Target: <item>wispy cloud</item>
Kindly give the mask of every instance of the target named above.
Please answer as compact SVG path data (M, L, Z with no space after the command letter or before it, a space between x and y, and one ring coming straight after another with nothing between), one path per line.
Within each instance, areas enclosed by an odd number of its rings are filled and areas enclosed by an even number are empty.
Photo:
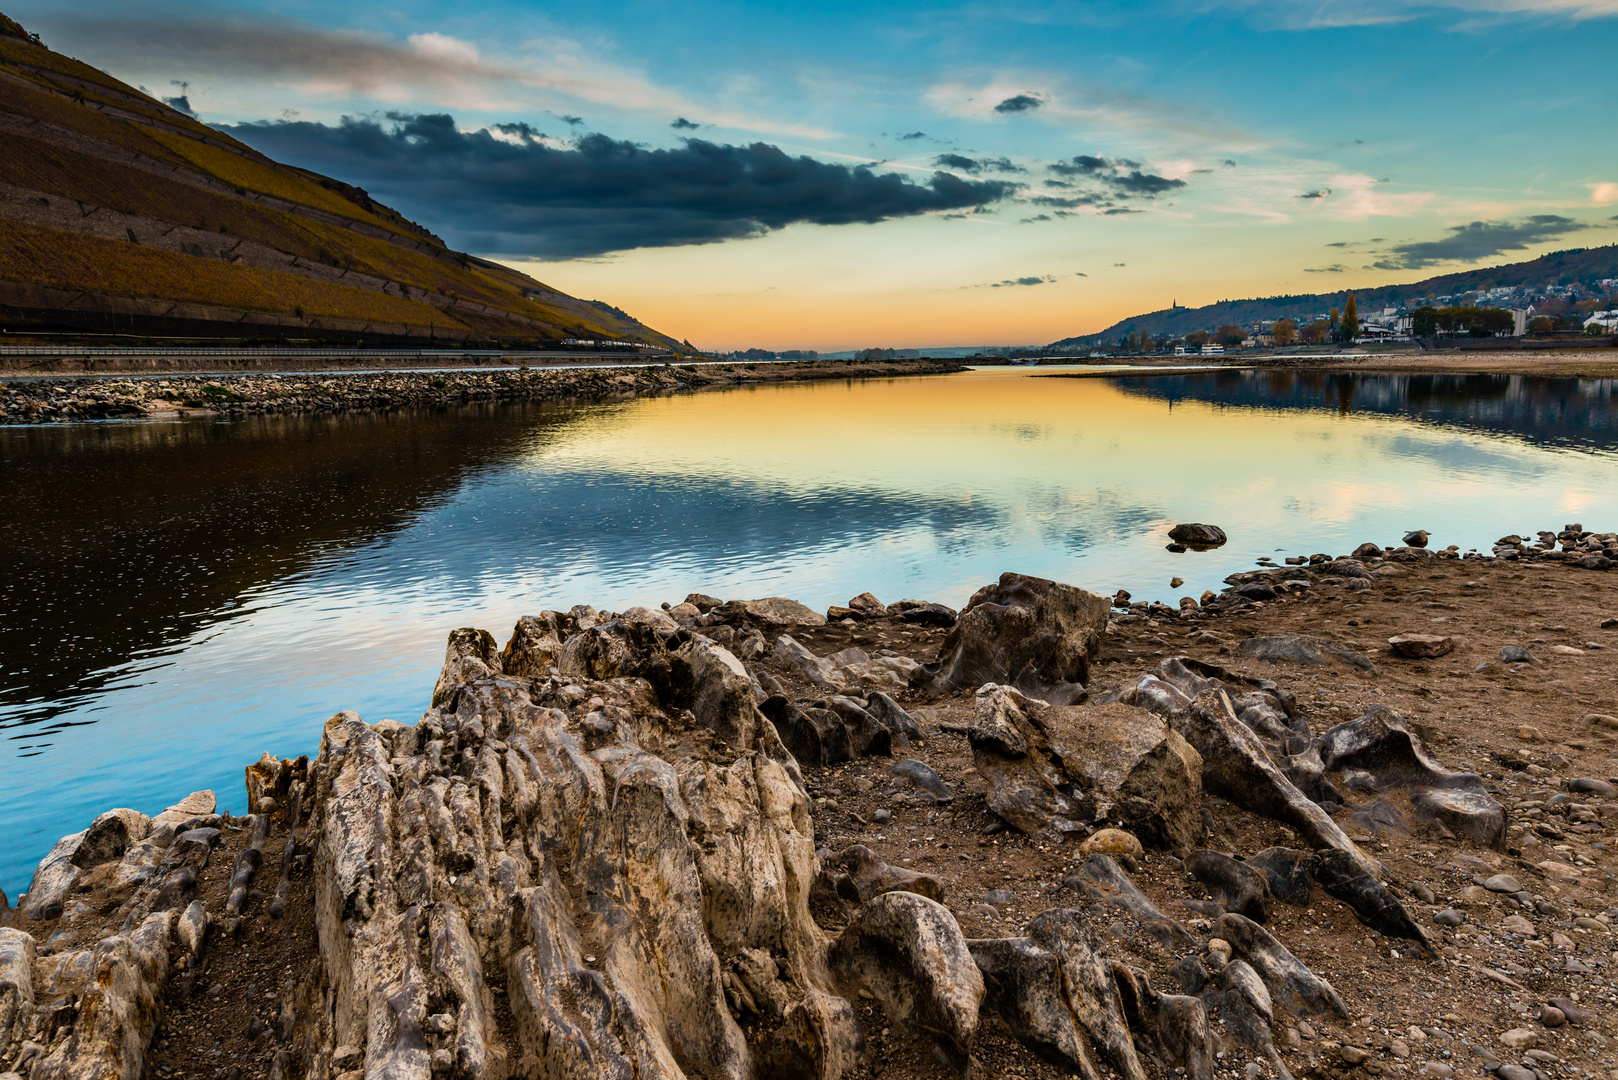
M286 18L260 20L170 7L134 8L127 13L73 21L65 38L72 49L117 59L120 70L176 72L191 78L210 77L237 84L250 79L341 100L363 97L382 103L504 111L556 107L565 99L733 129L821 140L837 134L812 124L784 123L736 109L711 107L654 82L637 69L614 62L598 45L590 47L556 34L513 44L495 56L476 43L434 31L411 34L402 40L381 34L323 27Z
M583 257L626 249L699 244L754 237L798 223L828 225L863 223L983 206L1011 198L1017 187L999 180L967 180L942 171L919 183L898 174L792 156L765 142L738 147L689 138L680 149L650 149L594 133L561 144L520 123L462 132L448 114L395 114L386 120L346 118L336 126L298 120L240 124L225 130L276 157L347 178L411 213L431 207L434 222L467 250L547 258Z
M1448 236L1438 240L1413 242L1396 245L1372 265L1379 269L1392 270L1419 269L1446 262L1474 263L1510 251L1524 250L1534 245L1589 228L1587 224L1559 215L1539 213L1518 221L1476 221L1450 228Z
M977 83L950 81L936 83L925 93L926 100L942 114L960 118L1004 122L1019 114L1037 117L1040 121L1075 128L1103 128L1123 132L1164 131L1195 142L1221 144L1223 149L1246 149L1261 145L1261 141L1205 108L1193 104L1163 100L1104 85L1073 82L1065 76L1040 77L993 77ZM1012 108L1011 104L1025 98L1038 102L1036 106Z
M1291 30L1308 30L1397 24L1432 15L1459 15L1470 24L1479 16L1530 18L1558 18L1575 22L1618 16L1618 0L1206 0L1194 6L1203 11L1219 8L1245 10L1265 26Z

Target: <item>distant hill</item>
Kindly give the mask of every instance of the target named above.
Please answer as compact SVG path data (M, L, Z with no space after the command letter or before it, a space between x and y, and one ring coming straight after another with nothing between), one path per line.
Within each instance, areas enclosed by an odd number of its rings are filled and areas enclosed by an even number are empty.
M110 75L36 44L17 22L0 16L0 323L8 330L61 329L190 335L411 342L499 341L544 344L569 338L634 340L674 348L678 343L606 303L578 300L504 266L449 249L437 236L349 184L277 162Z
M1050 347L1079 346L1116 341L1133 330L1149 332L1153 337L1178 336L1224 324L1246 326L1257 321L1285 318L1301 320L1342 305L1348 292L1354 292L1361 317L1375 310L1425 301L1426 297L1525 285L1585 283L1618 276L1618 244L1601 247L1560 251L1529 261L1443 275L1408 284L1336 290L1332 292L1225 301L1196 308L1176 307L1126 318L1095 334L1065 338Z

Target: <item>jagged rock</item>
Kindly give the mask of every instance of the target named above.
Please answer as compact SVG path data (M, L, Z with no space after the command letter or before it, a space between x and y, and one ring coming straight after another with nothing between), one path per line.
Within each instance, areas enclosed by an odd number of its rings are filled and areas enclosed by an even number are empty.
M703 615L720 606L724 602L716 598L696 591L687 595L683 602L697 608Z
M1079 831L1080 825L1110 818L1123 821L1145 842L1166 847L1191 842L1200 834L1201 761L1193 748L1158 716L1126 706L1081 707L1047 705L1006 687L990 686L980 690L968 736L976 766L987 783L989 808L1023 832L1053 838Z
M1503 844L1507 825L1505 808L1486 792L1456 789L1423 789L1410 792L1410 798L1418 821L1439 821L1456 835L1465 836L1482 846L1497 848Z
M74 855L88 830L62 837L37 866L27 891L19 902L18 910L23 917L30 920L56 919L62 915L67 898L72 895L84 870L73 862Z
M864 708L861 702L842 695L833 695L826 702L829 709L841 719L848 733L855 756L884 755L891 753L893 745L896 741L908 746L907 741L896 737L894 732Z
M954 626L958 618L957 612L947 606L932 602L911 602L898 611L898 617L902 622L919 625L942 628Z
M816 656L789 635L783 634L778 637L774 651L777 659L798 669L810 683L820 689L834 693L842 693L843 683L838 679L835 666L825 659Z
M151 820L147 815L131 809L115 809L103 813L95 819L70 857L73 864L86 870L121 857L132 843L145 839L151 830Z
M826 625L827 618L796 601L781 596L747 601L743 605L746 615L771 627L816 627Z
M1330 983L1312 972L1263 927L1235 912L1220 917L1217 924L1218 937L1230 943L1236 956L1245 961L1261 978L1274 1003L1292 1013L1305 1016L1331 1012L1344 1019L1348 1018L1348 1010Z
M906 740L918 740L922 738L922 732L914 718L887 694L879 691L873 691L867 697L865 706L866 710L897 736L901 736Z
M456 687L473 680L490 678L501 671L499 650L494 638L488 631L474 628L461 628L451 633L447 644L445 661L431 700L434 707L441 705Z
M1189 1080L1213 1080L1214 1052L1206 1010L1202 1001L1192 996L1166 994L1155 991L1145 973L1113 960L1110 967L1127 1022L1138 1044L1143 1040L1155 1048L1160 1075L1167 1075L1169 1069L1183 1070Z
M500 670L506 674L541 679L556 672L561 659L563 639L572 631L567 618L553 611L542 611L539 616L524 616L518 620L508 643L499 656Z
M1206 849L1199 849L1190 853L1185 862L1186 870L1209 890L1214 900L1226 910L1243 915L1258 922L1266 921L1265 901L1268 894L1267 878L1265 874L1224 854Z
M1264 874L1271 895L1284 902L1297 906L1307 906L1312 886L1314 858L1312 853L1277 846L1266 849L1247 859L1246 865Z
M1430 951L1435 951L1427 934L1383 884L1350 857L1345 851L1325 851L1317 855L1313 872L1315 881L1327 892L1350 906L1362 922L1388 936L1412 939Z
M865 592L849 600L848 607L861 613L869 618L879 618L887 615L887 608L871 593Z
M35 1006L32 972L37 952L36 940L30 934L14 928L0 927L0 1052L22 1039L29 1029Z
M917 894L942 904L944 895L943 884L937 877L890 865L882 861L864 845L854 845L840 852L832 858L831 865L845 872L859 902L865 903L882 894L893 891L905 891Z
M569 678L595 680L646 676L666 653L663 640L652 623L643 618L625 616L585 627L567 637L556 663L561 675ZM463 682L471 682L476 678L475 669L470 667ZM443 704L435 691L434 705ZM648 614L650 609L639 609Z
M913 681L941 694L963 689L975 689L990 682L1013 685L1033 695L1064 704L1079 698L1107 621L1110 603L1106 598L1075 587L1024 575L1006 572L995 585L984 586L971 598L942 644L937 662L924 665Z
M1290 825L1316 847L1341 850L1370 876L1378 875L1383 868L1359 849L1319 806L1304 796L1269 759L1256 735L1235 717L1228 694L1222 690L1210 689L1198 694L1174 726L1202 754L1204 787L1248 810Z
M1221 527L1199 523L1181 523L1173 527L1168 534L1171 540L1196 550L1203 550L1224 545L1227 541L1227 535Z
M816 708L800 709L782 695L773 695L760 706L761 711L772 721L786 747L804 767L822 767L852 760L854 756L849 732L841 718L828 710Z
M945 1059L964 1072L969 1061L985 993L984 981L951 914L942 905L910 892L886 892L865 905L835 943L828 956L828 966L843 985L869 992L880 1002L888 1016L929 1038Z
M726 649L698 636L694 636L669 657L672 686L677 687L676 700L683 705L689 693L689 707L698 722L713 731L730 745L743 750L753 748L759 737L761 715L755 701L755 683L740 661Z
M1340 644L1316 637L1289 633L1275 636L1250 638L1241 643L1236 650L1242 655L1269 662L1289 662L1313 666L1326 665L1335 663L1373 672L1377 670L1373 662L1358 652Z
M1001 1016L1017 1038L1046 1060L1092 1080L1103 1075L1097 1061L1098 1053L1125 1077L1144 1080L1145 1073L1138 1058L1116 985L1109 970L1084 939L1079 924L1068 911L1053 908L1032 920L1021 937L973 940L969 945L974 959L983 972L987 994L985 1005Z
M1065 880L1081 889L1089 896L1122 907L1135 917L1145 931L1166 948L1182 948L1191 945L1191 937L1182 925L1166 916L1142 894L1114 859L1105 854L1092 854L1086 859L1077 874Z

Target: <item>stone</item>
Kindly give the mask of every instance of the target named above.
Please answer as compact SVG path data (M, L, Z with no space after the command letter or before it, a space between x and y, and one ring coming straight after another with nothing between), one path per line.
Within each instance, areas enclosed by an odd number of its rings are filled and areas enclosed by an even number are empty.
M1493 1075L1500 1080L1539 1080L1535 1071L1521 1065L1513 1063L1507 1063L1499 1066Z
M194 818L208 815L213 813L217 804L215 793L209 789L192 793L151 819L151 832L155 833L165 826L176 827Z
M979 692L968 736L975 765L988 787L988 807L1022 832L1050 838L1080 832L1083 826L1106 820L1123 821L1144 844L1168 847L1192 842L1200 833L1201 761L1190 745L1159 717L1138 708L1115 704L1097 707L1047 705L1009 688L994 686Z
M1547 741L1543 731L1534 725L1525 724L1515 727L1515 734L1518 739L1528 742L1541 743Z
M1449 636L1417 633L1402 633L1386 639L1395 655L1406 658L1417 659L1429 659L1441 657L1453 651L1455 641Z
M1100 830L1084 840L1080 847L1080 852L1086 856L1100 854L1115 857L1140 857L1144 850L1140 842L1133 834L1121 829L1110 828Z
M945 895L942 882L933 875L923 874L883 862L864 845L852 845L831 858L831 866L845 871L860 903L866 903L878 896L891 891L904 891L918 894L941 904Z
M944 605L930 602L920 602L905 606L899 613L899 619L904 623L940 628L954 627L958 617L954 610Z
M1465 916L1452 906L1439 912L1433 916L1433 921L1438 925L1448 927L1456 927L1464 924Z
M0 926L0 1053L21 1041L28 1031L34 1015L35 1001L32 971L37 955L36 941L33 936L19 929Z
M1330 1012L1345 1020L1349 1012L1338 994L1328 981L1312 972L1262 926L1236 913L1226 913L1216 921L1216 934L1231 945L1234 956L1247 962L1262 980L1275 1004L1290 1013L1307 1016Z
M1510 645L1501 648L1498 654L1498 660L1502 663L1539 663L1538 659L1527 649L1521 646Z
M1444 1062L1433 1060L1428 1060L1422 1066L1422 1071L1430 1076L1436 1077L1440 1080L1452 1080L1454 1073L1454 1067Z
M1181 523L1170 529L1168 536L1173 541L1196 550L1203 550L1224 545L1228 541L1225 531L1217 526L1198 523Z
M1506 1047L1516 1050L1524 1050L1537 1046L1540 1036L1530 1029L1522 1028L1513 1028L1502 1033L1499 1037L1499 1042Z
M1236 912L1262 924L1266 919L1265 902L1269 893L1266 875L1222 853L1204 849L1192 851L1185 861L1185 869L1207 888L1214 900L1226 910Z
M783 597L772 597L747 601L744 605L745 613L750 617L771 627L817 627L827 625L825 617L796 601Z
M1522 884L1512 875L1502 873L1493 875L1482 882L1483 886L1491 892L1511 894L1515 894L1524 891Z
M1536 937L1538 933L1534 925L1522 915L1512 914L1503 919L1501 923L1501 928L1505 933L1526 937Z
M690 710L697 721L717 734L728 744L742 750L751 749L760 737L762 716L755 702L755 683L742 664L732 653L704 638L694 635L667 659L671 676L671 699Z
M1377 877L1345 851L1331 850L1318 853L1314 868L1314 880L1327 892L1350 906L1362 923L1388 936L1414 940L1430 953L1435 951L1425 931Z
M1565 1014L1559 1009L1548 1004L1541 1007L1539 1018L1540 1022L1547 1028L1557 1028L1563 1026L1567 1021Z
M1587 1022L1587 1018L1582 1008L1568 998L1562 997L1552 997L1546 1004L1557 1009L1562 1013L1567 1023L1577 1026L1584 1026Z
M1593 794L1604 799L1613 799L1618 798L1618 786L1601 779L1593 778L1569 778L1567 787L1570 792L1577 793Z
M687 595L683 603L694 606L702 614L706 614L721 606L723 602L717 598L704 594L694 592Z
M942 644L937 661L924 665L913 681L940 695L993 683L1014 685L1026 692L1064 705L1080 696L1107 622L1110 600L1074 586L1008 572L996 584L984 586L973 595Z
M1366 1063L1375 1057L1375 1053L1367 1049L1350 1045L1345 1045L1340 1048L1339 1053L1344 1063L1352 1066L1356 1066Z
M17 909L23 918L29 920L57 919L62 916L66 902L76 888L84 870L73 862L73 857L86 834L86 830L61 838L36 868L27 891L20 899Z
M766 699L758 708L771 721L785 747L802 766L818 768L850 761L854 758L853 743L846 725L838 715L828 710L816 708L800 709L785 696L777 694Z
M858 611L868 618L880 618L886 616L888 610L871 592L865 592L849 600L847 606L851 609Z
M950 802L955 798L955 793L930 766L914 759L904 759L895 763L889 770L890 775L914 785L918 789L925 792L938 802Z
M841 985L868 992L881 1003L887 1016L931 1041L942 1057L964 1073L978 1031L979 1011L985 996L984 980L952 915L942 905L913 893L888 891L863 906L829 951L827 965Z
M1374 663L1358 652L1346 646L1317 637L1289 633L1274 636L1250 638L1242 642L1236 649L1240 655L1269 662L1289 662L1311 666L1334 665L1351 667L1372 672L1377 671Z
M1404 544L1411 547L1422 548L1427 547L1430 535L1426 530L1415 530L1405 533L1402 539Z

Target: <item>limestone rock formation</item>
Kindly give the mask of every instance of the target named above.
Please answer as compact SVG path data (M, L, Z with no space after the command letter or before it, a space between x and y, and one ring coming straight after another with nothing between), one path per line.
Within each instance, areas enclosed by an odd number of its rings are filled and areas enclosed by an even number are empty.
M1110 610L1109 599L1076 587L1021 574L1005 573L997 583L979 589L964 608L941 647L937 661L924 666L913 681L939 693L973 689L990 682L1013 686L1061 705L1080 698Z

